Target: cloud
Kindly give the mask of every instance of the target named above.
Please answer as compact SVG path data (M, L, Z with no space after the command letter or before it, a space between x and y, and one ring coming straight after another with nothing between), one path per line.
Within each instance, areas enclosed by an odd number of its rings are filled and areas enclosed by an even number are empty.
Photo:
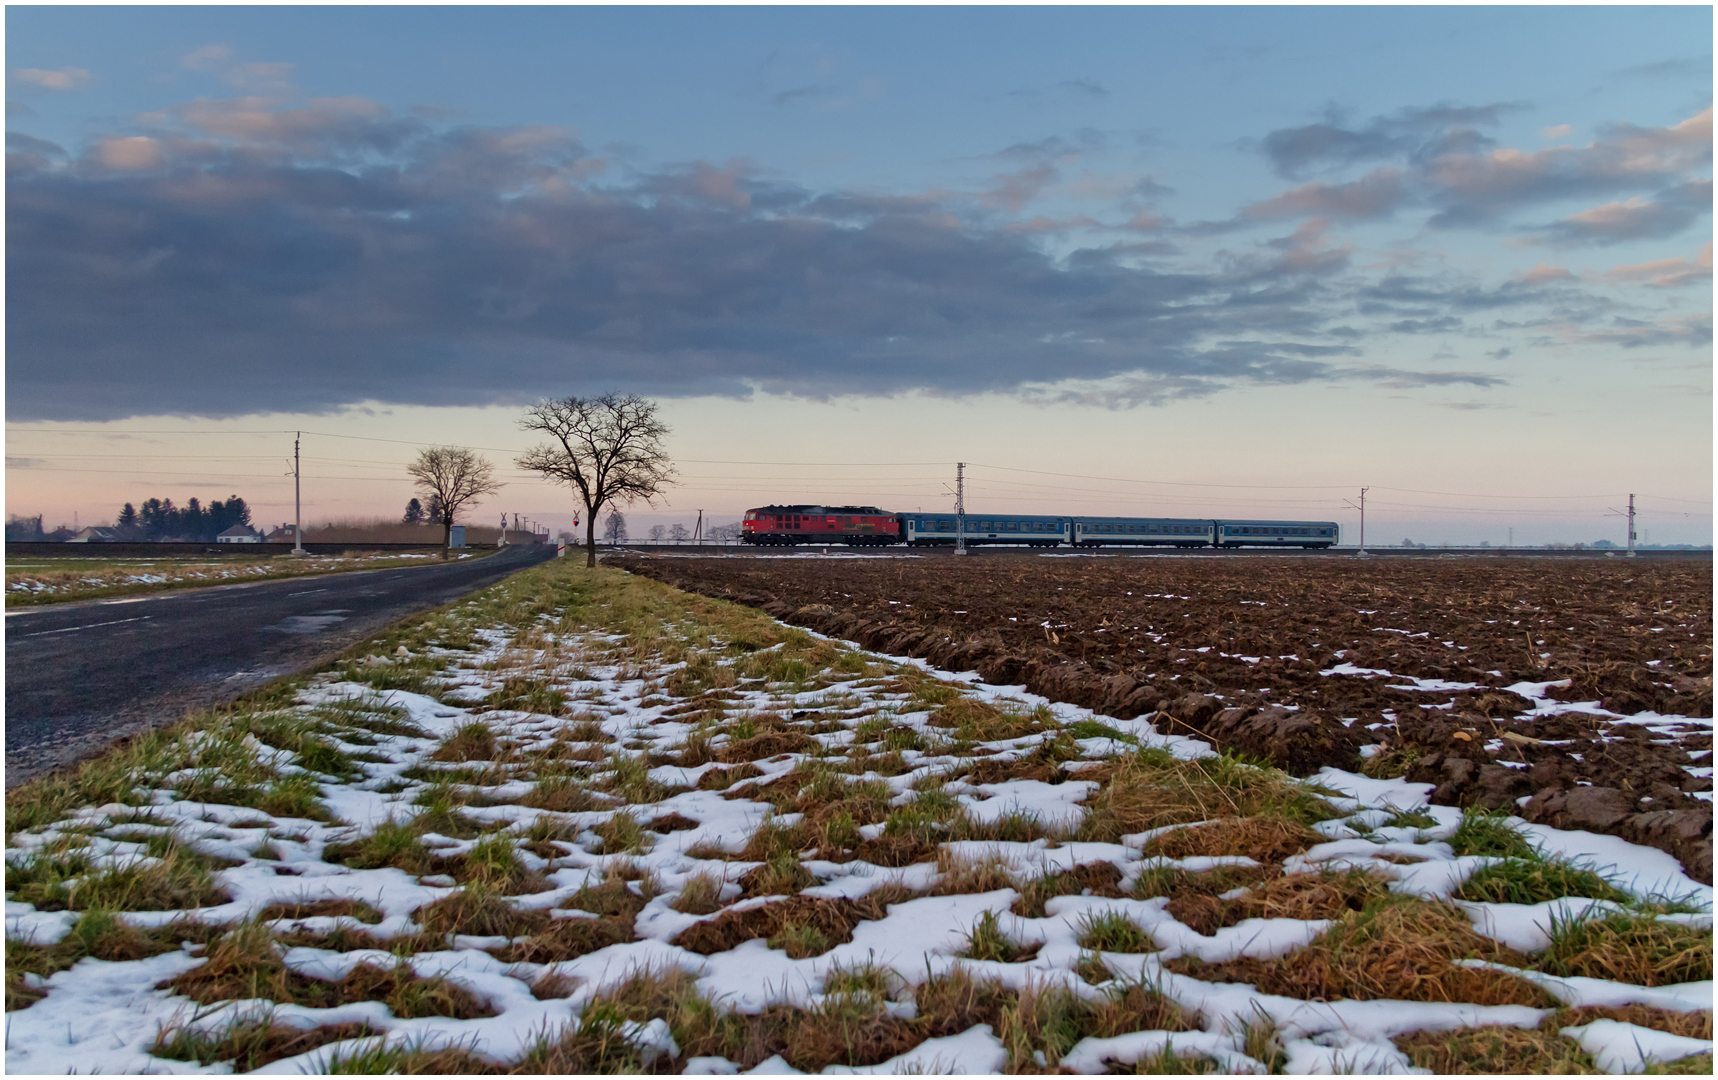
M1503 147L1487 154L1449 152L1426 161L1422 176L1440 210L1430 223L1440 227L1479 224L1510 210L1538 202L1654 187L1680 179L1687 170L1710 167L1712 152L1712 114L1710 108L1680 123L1666 128L1645 128L1623 123L1604 130L1599 138L1583 147L1560 146L1530 153Z
M1710 53L1703 56L1671 59L1633 66L1616 72L1619 77L1656 79L1661 78L1672 78L1695 77L1709 83L1712 77L1713 58Z
M210 44L198 48L181 58L181 66L191 70L213 70L224 68L231 60L232 50L229 46L222 44Z
M779 107L813 99L834 97L837 92L834 87L821 84L809 84L803 86L780 91L771 95L771 102Z
M1490 144L1472 130L1476 126L1493 126L1514 106L1502 103L1473 107L1442 104L1425 108L1406 108L1353 128L1343 126L1339 116L1332 114L1323 122L1270 132L1262 141L1262 149L1280 175L1293 178L1311 172L1363 162L1431 152L1458 139L1470 147Z
M1343 184L1309 183L1243 209L1241 217L1257 219L1312 215L1349 219L1365 219L1386 216L1409 198L1403 171L1395 168L1380 168L1370 172L1360 180Z
M1000 174L992 178L990 189L979 196L981 203L1015 213L1020 212L1026 204L1036 200L1057 180L1059 175L1055 167L1047 163L1043 163L1009 173Z
M1554 140L1566 137L1572 133L1573 129L1568 123L1542 128L1539 133L1545 140Z
M11 74L14 81L40 89L52 91L62 91L74 89L91 81L93 77L89 71L81 68L69 67L61 69L13 69Z
M1565 268L1541 262L1529 270L1516 274L1515 280L1528 284L1538 284L1551 281L1574 280L1576 276Z
M1059 89L1078 96L1093 97L1106 97L1110 94L1105 86L1097 80L1085 78L1062 80L1055 85Z
M1713 275L1713 243L1709 240L1694 259L1674 258L1616 267L1606 272L1605 277L1611 281L1643 283L1656 288L1672 288L1711 280Z
M7 168L9 173L15 171L29 172L48 168L67 156L65 150L53 142L10 131L6 137Z
M420 113L398 114L362 98L323 98L289 105L253 95L179 104L67 154L41 139L15 138L8 188L8 407L14 419L96 420L157 413L226 417L265 410L332 411L356 402L447 406L522 402L540 395L617 388L664 396L774 392L822 399L848 394L1014 394L1033 401L1092 395L1119 407L1210 395L1234 386L1387 380L1391 386L1497 385L1484 371L1403 371L1364 359L1392 334L1443 332L1479 311L1578 334L1646 334L1566 282L1486 284L1450 271L1437 278L1355 269L1328 216L1311 216L1283 235L1207 258L1155 238L1078 249L1061 239L1093 225L1072 210L1016 215L1056 181L1055 154L1080 145L1079 136L1003 157L1013 165L985 193L810 191L736 161L617 167L558 127L470 127ZM1140 219L1135 234L1166 231L1166 222Z
M155 139L145 136L132 136L106 139L96 144L92 157L103 168L118 170L135 170L154 169L163 163L163 155L160 143Z
M1570 215L1540 231L1554 242L1607 244L1645 239L1669 237L1681 231L1710 209L1712 197L1711 181L1693 181L1662 193L1658 198L1650 200L1637 196L1611 202Z
M1710 311L1686 315L1673 316L1657 321L1615 317L1608 327L1594 331L1572 332L1569 336L1578 341L1630 348L1675 344L1698 348L1709 348L1712 342L1712 315Z
M1616 206L1590 220L1577 214L1540 230L1556 242L1612 242L1622 238L1671 235L1698 217L1699 190L1645 206L1643 196L1694 182L1693 175L1710 167L1712 155L1711 107L1666 128L1620 123L1603 127L1587 145L1559 145L1532 151L1500 146L1478 128L1495 124L1512 106L1499 104L1475 107L1447 106L1403 110L1353 126L1333 115L1320 123L1270 132L1259 145L1279 175L1296 178L1382 161L1359 179L1344 181L1317 179L1244 209L1235 222L1207 224L1215 232L1247 221L1307 215L1353 220L1382 217L1410 204L1430 205L1434 212L1428 223L1435 228L1487 226L1501 216L1555 201L1621 195ZM1542 130L1547 139L1570 134L1568 124Z
M1506 379L1480 372L1416 371L1403 371L1387 368L1376 368L1354 373L1372 377L1378 380L1378 386L1391 389L1409 389L1461 385L1469 385L1486 388L1507 385Z

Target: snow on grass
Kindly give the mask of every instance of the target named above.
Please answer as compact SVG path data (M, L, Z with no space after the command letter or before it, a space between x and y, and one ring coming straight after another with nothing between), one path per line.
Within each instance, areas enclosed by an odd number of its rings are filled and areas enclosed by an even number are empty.
M1710 1009L1710 924L1711 896L1652 849L1497 818L1528 854L1475 853L1461 811L1426 806L1424 787L1327 770L1310 785L1215 754L1205 744L830 640L744 610L609 571L550 564L392 631L355 656L232 713L146 737L71 776L25 786L7 800L7 1069L14 1071L615 1070L948 1072L1127 1066L1248 1071L1403 1070L1410 1062L1397 1041L1417 1033L1557 1024L1563 1005L1648 1008L1647 1020ZM1639 1012L1567 1024L1566 1050L1618 1069L1710 1050L1710 1043L1661 1031L1642 1043ZM1532 862L1517 888L1585 882L1608 895L1498 904L1462 895L1473 874ZM1613 943L1644 935L1665 957L1641 983L1617 982ZM1346 971L1354 955L1378 970Z

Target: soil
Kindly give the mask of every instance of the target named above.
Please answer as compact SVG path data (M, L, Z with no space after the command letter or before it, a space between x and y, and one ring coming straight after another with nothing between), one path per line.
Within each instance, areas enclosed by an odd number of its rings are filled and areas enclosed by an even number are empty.
M1692 793L1712 791L1712 568L1706 561L1496 557L1359 560L1341 557L1050 557L984 551L973 556L863 559L619 556L606 561L686 590L762 608L778 618L885 653L910 656L1121 718L1152 717L1161 730L1189 734L1306 776L1326 765L1435 784L1434 803L1502 809L1557 827L1613 834L1675 854L1694 878L1712 881L1712 805ZM1508 686L1553 683L1537 695L1603 710L1524 718L1534 702ZM1468 685L1479 689L1418 688L1405 677Z

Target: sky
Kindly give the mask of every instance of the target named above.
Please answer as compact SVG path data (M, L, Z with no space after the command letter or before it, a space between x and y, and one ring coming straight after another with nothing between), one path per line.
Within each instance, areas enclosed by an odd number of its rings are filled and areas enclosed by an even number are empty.
M631 531L779 502L868 503L894 510L947 508L963 461L969 510L1336 520L1356 540L1364 487L1368 543L1622 542L1630 492L1644 543L1712 543L1711 7L1222 8L7 7L7 123L6 512L91 525L144 498L243 495L271 525L293 517L290 457L299 431L306 523L397 516L413 493L403 465L428 443L479 448L509 484L470 520L513 514L569 528L575 500L512 465L533 440L516 422L533 400L617 391L659 401L681 480L657 505L629 508Z

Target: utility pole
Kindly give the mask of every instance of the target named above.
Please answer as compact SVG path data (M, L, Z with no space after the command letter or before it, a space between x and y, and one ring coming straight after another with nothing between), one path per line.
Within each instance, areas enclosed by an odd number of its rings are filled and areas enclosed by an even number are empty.
M300 444L302 432L295 432L293 471L295 482L295 519L293 556L302 556L307 554L302 543L302 514L300 460Z
M1609 516L1624 516L1627 520L1627 557L1636 557L1635 547L1636 543L1635 514L1635 496L1632 492L1629 496L1628 507L1626 511L1611 508Z
M692 538L692 542L696 545L702 544L703 540L702 529L703 509L697 509L698 516Z
M1363 557L1368 555L1365 546L1365 511L1364 506L1365 498L1369 488L1363 487L1360 491L1358 504L1348 500L1344 500L1349 507L1357 508L1360 512L1360 538L1358 555Z
M960 557L967 554L965 539L964 519L965 515L964 502L964 463L957 463L956 510L956 539L955 554Z

